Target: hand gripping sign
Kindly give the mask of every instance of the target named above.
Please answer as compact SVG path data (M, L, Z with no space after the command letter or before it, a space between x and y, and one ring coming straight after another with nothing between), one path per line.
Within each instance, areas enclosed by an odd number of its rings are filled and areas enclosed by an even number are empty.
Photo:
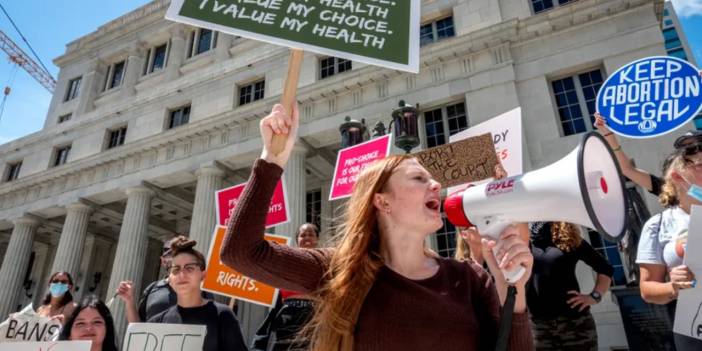
M60 332L61 324L58 320L47 317L42 317L38 315L30 304L19 312L13 314L6 320L0 324L0 343L24 341L44 341L55 340Z
M671 132L693 119L702 109L702 81L698 69L686 61L675 57L660 56L644 58L625 65L611 75L601 87L597 96L597 111L607 119L609 128L619 135L632 138L651 138Z

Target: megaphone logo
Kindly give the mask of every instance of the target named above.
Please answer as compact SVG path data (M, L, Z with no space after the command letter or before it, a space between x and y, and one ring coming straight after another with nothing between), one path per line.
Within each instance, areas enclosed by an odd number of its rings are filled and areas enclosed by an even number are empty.
M578 147L565 157L551 165L522 175L471 187L446 197L444 205L448 220L456 226L467 227L476 226L481 234L497 238L507 225L516 222L563 221L588 227L597 230L606 240L615 241L624 233L626 226L626 210L625 189L620 170L613 153L602 136L596 133L589 133L583 138ZM506 272L505 277L511 282L518 280L518 272Z

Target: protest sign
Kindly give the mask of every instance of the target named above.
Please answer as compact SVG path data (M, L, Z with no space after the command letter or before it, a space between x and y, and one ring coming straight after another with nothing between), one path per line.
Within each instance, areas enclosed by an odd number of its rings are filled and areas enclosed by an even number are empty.
M702 339L702 284L698 283L694 288L680 290L677 303L674 327L674 332L680 334L689 336L698 339ZM681 243L680 248L676 247L676 251L682 251L684 258L684 263L692 272L699 281L702 277L702 255L698 254L702 251L702 236L698 235L702 232L702 206L692 206L686 243Z
M334 175L331 188L329 201L344 198L351 196L354 186L361 171L378 160L385 158L390 154L391 146L391 135L389 134L339 151L337 158Z
M219 225L215 230L214 235L209 251L208 256L207 273L202 284L202 289L210 292L235 298L269 307L273 307L277 301L278 289L245 276L225 265L221 262L219 254L223 244L226 228ZM269 241L284 245L288 244L289 238L281 236L266 234L265 239Z
M495 176L495 167L499 162L495 153L494 142L491 134L485 134L473 137L421 151L413 154L422 165L432 174L433 178L445 187L449 187L457 185L481 180Z
M247 183L243 183L238 185L220 190L216 192L216 211L218 225L227 226L241 195ZM290 217L288 212L287 201L287 193L284 181L281 179L276 186L271 202L269 206L268 216L266 220L266 227L270 227L288 222Z
M52 340L52 337L59 332L61 325L58 320L39 316L34 310L31 304L19 312L14 314L0 325L0 343L20 341L47 341Z
M24 342L4 343L0 343L0 351L91 351L91 341L54 341L52 342Z
M686 61L675 57L661 56L640 59L623 66L611 75L601 87L597 96L597 111L607 119L608 126L614 133L631 138L651 138L671 132L693 119L702 109L702 93L701 89L702 80L697 68Z
M167 19L265 42L390 68L417 73L419 68L419 40L420 0L379 0L369 1L347 0L322 0L311 2L304 0L263 0L251 1L229 0L172 0L166 15Z
M123 351L202 351L205 337L207 332L206 326L202 325L170 324L154 323L130 323L124 338Z

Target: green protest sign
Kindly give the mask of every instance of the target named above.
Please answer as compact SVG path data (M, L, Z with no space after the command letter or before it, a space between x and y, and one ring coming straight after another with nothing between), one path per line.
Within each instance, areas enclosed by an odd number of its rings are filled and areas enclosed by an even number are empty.
M172 0L166 15L167 19L261 41L390 68L417 73L419 68L419 30L420 0Z

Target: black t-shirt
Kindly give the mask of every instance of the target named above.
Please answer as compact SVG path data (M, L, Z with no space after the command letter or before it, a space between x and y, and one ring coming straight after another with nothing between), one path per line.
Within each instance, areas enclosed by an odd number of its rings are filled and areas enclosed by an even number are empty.
M530 313L537 318L551 318L557 316L565 316L574 317L586 313L589 309L580 312L567 304L567 300L576 295L567 295L568 290L581 291L575 273L576 263L582 260L597 272L612 277L614 268L583 239L579 247L570 252L564 252L555 246L552 240L551 229L551 222L530 223L531 235L531 248L534 259L533 272L527 286L527 303Z
M651 174L650 177L651 179L652 189L648 192L656 196L660 196L662 189L663 184L663 180L659 177L655 176Z
M207 329L207 333L204 344L203 351L246 351L247 349L242 336L239 324L233 312L225 305L211 301L209 301L201 307L184 308L177 305L172 307L148 320L149 323L187 324L196 325L205 325Z
M138 313L141 321L147 321L158 314L177 304L177 296L175 292L168 283L167 279L161 279L150 284L143 292L138 305ZM213 295L208 292L203 292L202 297L209 300L213 299Z

